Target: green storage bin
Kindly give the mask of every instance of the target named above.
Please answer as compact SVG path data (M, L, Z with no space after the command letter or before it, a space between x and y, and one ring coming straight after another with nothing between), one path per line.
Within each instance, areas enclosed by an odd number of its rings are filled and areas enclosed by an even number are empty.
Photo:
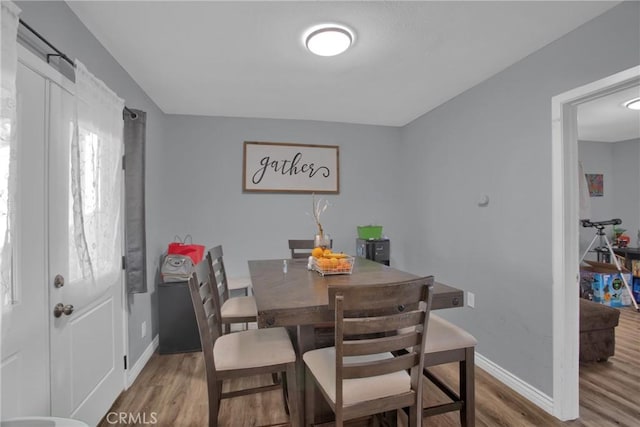
M357 228L358 234L358 238L363 239L381 239L382 235L382 226L372 225L367 226L358 226Z

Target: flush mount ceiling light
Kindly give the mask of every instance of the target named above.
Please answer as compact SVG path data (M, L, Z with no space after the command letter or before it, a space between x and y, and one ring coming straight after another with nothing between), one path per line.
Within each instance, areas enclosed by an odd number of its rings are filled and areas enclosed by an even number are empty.
M323 26L315 27L305 36L305 46L313 53L320 56L333 56L341 54L351 46L353 39L353 33L345 27L336 25L327 25Z
M635 98L624 103L624 106L627 108L634 110L640 110L640 98Z

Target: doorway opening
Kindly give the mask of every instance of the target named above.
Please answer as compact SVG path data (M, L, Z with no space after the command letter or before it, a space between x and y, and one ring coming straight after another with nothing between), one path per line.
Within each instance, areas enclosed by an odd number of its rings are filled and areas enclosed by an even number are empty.
M640 65L552 97L552 267L553 357L553 415L562 420L571 420L579 417L579 300L579 209L578 134L577 113L578 105L640 84Z

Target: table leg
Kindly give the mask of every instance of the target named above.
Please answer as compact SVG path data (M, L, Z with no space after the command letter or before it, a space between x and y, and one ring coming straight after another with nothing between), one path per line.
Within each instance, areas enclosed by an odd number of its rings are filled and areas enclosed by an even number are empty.
M300 425L303 426L306 418L305 411L305 401L304 397L306 388L305 387L305 365L302 357L305 352L315 348L314 335L314 329L313 325L299 325L297 328L296 340L297 360L296 370L298 383L300 416Z

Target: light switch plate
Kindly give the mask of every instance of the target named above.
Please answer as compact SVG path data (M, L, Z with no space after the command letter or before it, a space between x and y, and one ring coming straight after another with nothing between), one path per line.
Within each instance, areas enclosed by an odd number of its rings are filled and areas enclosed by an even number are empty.
M473 293L469 292L467 292L467 305L470 307L474 308L475 306L475 296Z

